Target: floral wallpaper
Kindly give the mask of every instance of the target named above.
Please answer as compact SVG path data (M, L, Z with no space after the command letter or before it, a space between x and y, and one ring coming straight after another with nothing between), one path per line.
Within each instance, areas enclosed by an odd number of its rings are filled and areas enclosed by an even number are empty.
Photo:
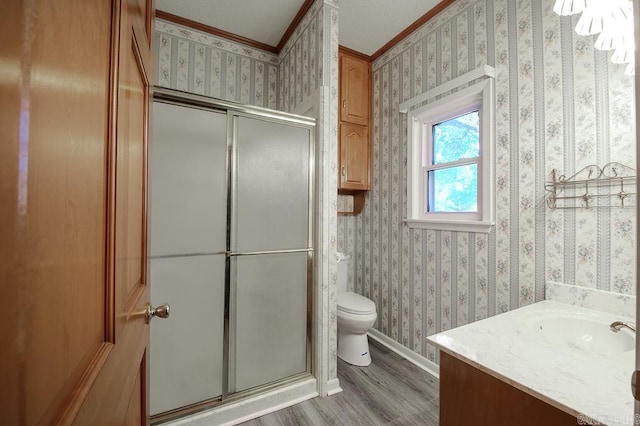
M324 73L324 52L327 48L324 42L325 20L325 10L323 1L317 1L311 7L280 52L279 98L280 102L279 109L292 112L328 80Z
M323 286L322 294L327 296L320 301L323 318L317 332L325 342L326 351L322 354L323 360L319 368L327 370L318 371L326 383L337 377L337 265L336 261L337 241L337 164L338 88L338 15L337 0L316 0L280 52L279 95L279 108L285 111L303 113L300 108L305 106L315 93L320 91L321 111L318 118L316 156L318 171L317 179L320 183L317 202L320 207L316 214L316 222L320 224L321 235L317 251L323 255L315 258L321 262L316 267L316 278Z
M155 20L154 57L156 64L156 84L160 86L252 105L277 109L277 81L279 61L277 55L251 48L201 32L158 19Z
M337 296L336 291L337 267L336 258L337 236L337 144L338 70L338 0L316 0L287 41L278 55L252 48L198 31L158 19L155 20L154 55L157 85L242 103L297 113L306 112L298 110L319 99L316 144L317 174L317 208L315 214L317 249L315 271L316 281L322 286L321 297L316 302L321 312L322 319L316 331L322 350L315 368L325 393L329 390L327 384L337 378Z
M544 203L546 181L554 168L569 176L588 165L618 161L635 168L633 79L624 75L624 66L611 64L607 53L593 49L594 38L575 35L576 19L556 16L551 10L554 0L459 0L392 48L373 63L372 189L367 197L363 213L356 217L340 216L338 220L338 249L353 255L349 286L377 303L378 319L374 328L430 360L438 362L435 348L425 343L426 336L544 299L546 280L625 294L633 294L635 209L607 208L551 210ZM495 66L495 155L496 225L489 234L411 229L402 222L406 215L407 185L406 181L407 137L406 115L398 113L398 104L483 64Z

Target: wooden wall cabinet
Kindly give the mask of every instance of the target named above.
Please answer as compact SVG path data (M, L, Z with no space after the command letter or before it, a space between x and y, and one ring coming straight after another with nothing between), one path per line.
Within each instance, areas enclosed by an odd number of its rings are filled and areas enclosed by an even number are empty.
M340 126L339 132L340 136L340 171L339 188L351 190L367 190L370 188L369 179L370 174L369 159L369 135L368 126L357 125L343 122Z
M371 161L369 132L370 114L370 62L365 56L340 46L339 55L340 102L339 115L339 173L338 190L339 194L354 196L354 209L350 212L338 212L344 215L356 215L360 213L364 204L365 193L370 189L370 165Z
M369 122L369 112L370 82L369 73L370 63L360 58L355 57L343 50L340 54L340 71L341 121L368 126Z

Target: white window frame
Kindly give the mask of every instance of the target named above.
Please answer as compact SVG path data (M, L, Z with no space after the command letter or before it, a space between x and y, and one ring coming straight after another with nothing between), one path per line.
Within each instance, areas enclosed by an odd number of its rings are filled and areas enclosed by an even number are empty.
M494 135L494 91L492 78L486 78L435 101L408 112L408 158L407 177L408 187L406 224L412 228L476 232L488 233L494 223L494 165L493 157ZM430 167L424 167L424 164L431 164L430 157L432 150L432 127L437 124L475 110L479 110L480 120L480 151L477 161L478 169L478 213L452 212L426 212L427 182L425 174ZM473 163L473 161L461 160L460 165ZM453 161L448 166L456 165Z

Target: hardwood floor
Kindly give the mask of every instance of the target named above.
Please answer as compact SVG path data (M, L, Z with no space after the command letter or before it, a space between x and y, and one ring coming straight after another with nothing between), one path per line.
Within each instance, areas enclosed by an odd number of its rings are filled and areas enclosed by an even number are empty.
M338 359L338 376L343 392L324 398L316 398L242 424L247 426L318 425L438 425L439 402L438 397L438 380L408 361L374 341L370 340L372 363L369 367L355 367Z

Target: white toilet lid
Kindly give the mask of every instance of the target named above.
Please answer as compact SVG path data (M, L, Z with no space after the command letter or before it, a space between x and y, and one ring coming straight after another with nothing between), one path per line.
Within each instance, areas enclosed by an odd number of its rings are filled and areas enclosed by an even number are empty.
M376 309L374 302L367 298L358 294L351 292L347 292L338 294L338 310L348 313L357 314L366 314L375 313Z

